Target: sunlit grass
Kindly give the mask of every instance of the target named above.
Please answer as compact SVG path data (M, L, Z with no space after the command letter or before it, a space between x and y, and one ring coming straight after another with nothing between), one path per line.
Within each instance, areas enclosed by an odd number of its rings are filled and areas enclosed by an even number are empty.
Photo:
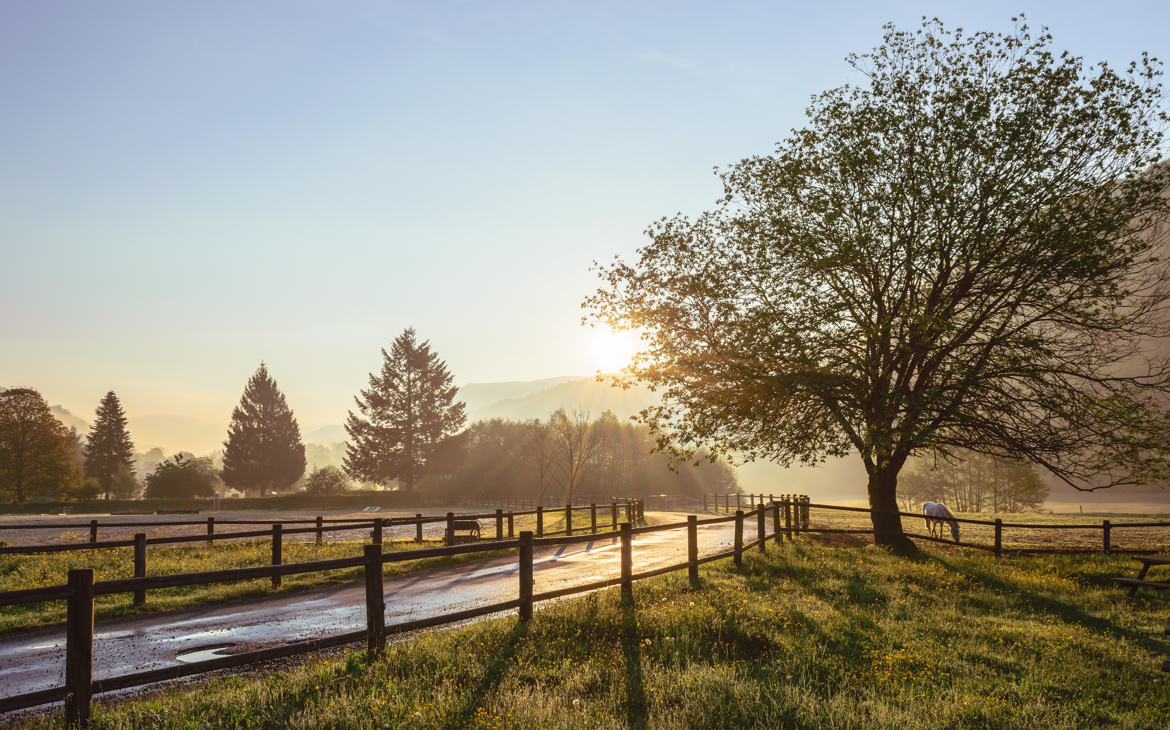
M995 559L981 554L940 550L909 561L869 548L840 550L802 541L792 546L747 555L741 572L725 561L702 569L702 588L693 591L679 574L636 585L634 609L624 609L613 591L543 608L526 628L510 617L397 643L371 665L359 651L338 659L317 660L267 676L218 679L192 690L179 690L96 710L95 727L277 727L673 728L816 727L834 728L1099 727L1163 728L1170 713L1170 689L1159 665L1170 647L1159 637L1168 611L1164 597L1153 595L1127 600L1120 589L1101 584L1100 576L1132 572L1131 559L1104 556ZM57 716L42 724L59 726Z
M361 568L354 568L283 576L280 589L272 589L270 578L152 590L147 592L145 606L134 606L132 594L98 596L95 600L95 614L100 617L171 610L224 600L302 590L317 586L353 581L361 578ZM103 550L0 556L0 592L65 584L69 569L94 568L96 581L133 577L133 548L115 548ZM271 542L267 540L217 541L213 547L200 543L183 547L149 546L147 552L147 576L165 575L271 565ZM61 623L65 618L65 601L0 607L0 631ZM282 562L286 564L358 556L366 543L358 541L325 542L320 545L308 541L283 543ZM389 563L384 566L384 574L389 576L487 558L501 553L492 552ZM388 541L383 543L384 553L438 546L434 541L422 545L412 541Z

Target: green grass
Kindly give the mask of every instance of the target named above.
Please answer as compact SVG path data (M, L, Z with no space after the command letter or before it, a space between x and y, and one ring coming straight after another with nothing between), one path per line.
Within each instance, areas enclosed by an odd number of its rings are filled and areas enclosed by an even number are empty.
M1128 600L1120 589L1100 585L1100 576L1134 573L1133 560L1098 556L995 559L950 549L907 561L871 548L833 548L801 541L792 546L748 555L740 572L724 560L702 570L702 588L693 591L678 574L636 585L634 607L624 607L612 591L540 609L528 627L506 617L395 644L370 664L363 652L307 663L264 676L215 679L192 690L170 690L145 699L98 706L93 723L96 728L178 727L495 728L745 728L1164 728L1170 713L1170 682L1158 668L1170 649L1159 636L1170 610L1165 596L1151 595ZM31 723L36 727L60 725L59 715Z
M174 610L209 603L253 596L299 591L318 586L359 580L361 567L284 576L281 588L273 589L269 578L245 581L148 590L144 606L134 606L132 594L100 595L95 600L96 616L114 616ZM0 556L0 592L65 584L68 569L93 567L98 581L133 577L133 548L115 548L101 550ZM147 576L165 575L267 565L271 564L271 542L267 540L218 541L212 548L201 542L185 547L153 546L147 548ZM65 601L42 603L0 607L0 631L56 624L65 620ZM324 542L320 545L311 542L285 542L282 547L282 562L286 564L355 556L362 554L363 541ZM387 576L486 559L503 553L493 552L387 563L384 570ZM420 544L409 541L387 541L382 545L385 552L418 549ZM435 542L422 547L435 547Z

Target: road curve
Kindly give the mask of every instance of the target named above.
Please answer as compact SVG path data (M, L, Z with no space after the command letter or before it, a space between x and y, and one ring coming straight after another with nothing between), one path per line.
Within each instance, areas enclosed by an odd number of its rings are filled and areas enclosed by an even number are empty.
M216 651L238 652L358 630L365 627L364 583L349 583L263 599L251 599L162 614L99 620L94 628L94 679L119 676L217 656ZM518 588L518 563L513 555L448 568L387 578L384 585L388 624L468 609L516 598ZM64 680L65 633L61 626L0 636L0 696L6 697L62 685ZM534 554L534 580L537 593L619 576L619 543L615 538L540 549ZM686 561L686 529L680 528L635 536L632 544L635 573ZM729 522L699 527L699 555L726 550L733 542L733 527Z

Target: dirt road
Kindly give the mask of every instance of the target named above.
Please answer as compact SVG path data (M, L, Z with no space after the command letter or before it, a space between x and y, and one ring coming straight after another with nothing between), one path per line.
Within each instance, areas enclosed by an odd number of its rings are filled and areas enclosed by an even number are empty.
M348 584L266 599L236 602L173 613L98 621L94 631L94 679L133 673L217 656L216 651L254 649L361 629L365 626L364 585ZM508 556L436 571L416 573L386 580L385 590L388 624L486 605L515 598L518 588L518 567L515 557ZM64 626L0 636L0 696L10 696L62 685L64 673ZM539 593L619 575L619 542L598 540L538 550L534 557L535 590ZM633 562L635 573L686 560L686 528L638 535L633 542ZM729 522L699 527L700 556L729 548L733 540L733 528Z

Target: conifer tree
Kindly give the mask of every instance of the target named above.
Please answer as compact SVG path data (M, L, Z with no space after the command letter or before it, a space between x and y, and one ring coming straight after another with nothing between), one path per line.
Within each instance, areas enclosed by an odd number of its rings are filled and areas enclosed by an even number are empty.
M297 422L282 393L263 362L247 383L239 405L234 409L225 446L222 477L225 484L243 490L256 489L261 497L266 491L285 489L302 476L306 468L305 453Z
M429 342L416 343L414 328L408 328L395 340L389 353L382 349L384 361L380 375L369 374L370 387L355 398L360 415L349 412L346 427L350 439L346 447L345 470L354 479L385 484L397 478L405 491L412 491L428 460L442 441L462 428L466 419L465 403L454 401L457 389L445 363L430 349Z
M119 400L114 392L110 391L101 400L96 411L96 418L87 439L84 455L85 476L95 478L100 485L105 499L109 500L115 479L123 466L133 474L134 454L134 447L127 429L127 420Z

